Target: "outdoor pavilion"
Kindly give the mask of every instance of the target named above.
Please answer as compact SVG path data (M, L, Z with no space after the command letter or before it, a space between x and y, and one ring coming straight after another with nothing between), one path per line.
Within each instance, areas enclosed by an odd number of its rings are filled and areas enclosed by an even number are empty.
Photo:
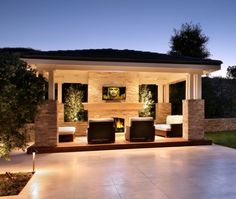
M144 84L156 84L158 87L158 102L156 105L156 123L165 123L167 115L171 115L171 104L169 101L169 85L186 80L186 94L183 102L183 139L190 142L204 140L204 101L202 98L202 86L201 77L212 72L220 69L222 62L217 60L203 59L167 55L163 54L137 51L119 50L94 50L66 51L57 53L43 52L36 54L22 55L22 59L41 74L48 79L48 99L40 108L41 111L35 122L35 146L39 148L41 147L52 148L59 146L58 139L58 126L68 126L64 121L64 110L62 102L62 83L80 83L88 85L88 100L84 105L85 109L88 110L88 118L119 117L125 118L125 126L130 118L138 116L138 111L142 108L143 104L139 102L139 85ZM126 100L121 102L108 103L101 98L103 85L122 86L126 87ZM69 123L69 126L75 126L79 129L77 134L83 134L86 130L86 125L82 124ZM55 86L57 83L57 96L55 96Z

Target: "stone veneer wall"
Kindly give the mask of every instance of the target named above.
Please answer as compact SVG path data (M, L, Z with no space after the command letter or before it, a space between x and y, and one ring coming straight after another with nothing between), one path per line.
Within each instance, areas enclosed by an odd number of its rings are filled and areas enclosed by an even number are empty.
M58 116L57 112L58 106L57 108L58 103L57 102L52 100L47 100L39 109L39 113L35 120L35 144L36 146L45 147L57 146L58 140L58 129L57 131L58 123Z
M156 106L156 123L162 124L160 123L166 123L166 119L167 115L171 115L171 103L157 103Z
M104 103L104 105L108 103L113 103L111 102L107 102L103 100L102 99L102 87L105 86L122 86L126 87L126 100L124 101L119 102L122 103L138 103L139 101L139 77L138 73L134 72L130 73L124 72L89 72L88 81L88 103ZM128 118L131 117L137 117L138 115L138 111L129 111L111 110L97 111L89 110L88 113L88 118L95 118L112 117L116 117L125 118L125 125L128 125Z
M57 106L58 116L58 126L59 126L64 123L64 104L62 103L57 102Z
M204 100L183 100L183 138L190 140L200 140L204 138Z
M115 103L139 103L139 77L138 73L132 72L134 73L120 72L88 72L88 103L99 103L99 105L103 104L105 105L109 103L114 103L108 101L102 100L102 90L103 86L120 86L126 87L126 99L122 101ZM127 126L129 121L129 117L138 117L138 110L106 110L100 111L92 110L88 110L88 119L93 118L99 118L114 117L125 118L125 126ZM76 135L86 135L88 124L87 122L64 122L64 105L59 103L58 108L59 126L72 126L76 127Z
M214 119L205 119L204 124L205 133L206 132L210 132L225 131L229 131L236 130L236 118L218 118Z
M91 72L89 73L88 86L88 103L106 103L102 98L102 87L105 86L122 86L126 87L126 98L125 102L128 102L133 103L131 102L137 103L139 99L139 78L138 73L132 72L134 73L116 72Z
M129 118L132 117L138 117L138 111L116 111L115 110L111 111L106 112L106 111L101 112L95 111L91 111L90 116L91 114L91 118L104 118L115 117L124 118L125 120L125 126L130 126L130 122Z

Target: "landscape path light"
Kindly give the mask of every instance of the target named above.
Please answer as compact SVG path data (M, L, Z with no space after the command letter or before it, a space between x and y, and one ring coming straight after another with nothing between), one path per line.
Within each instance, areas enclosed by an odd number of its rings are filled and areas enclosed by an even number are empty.
M32 154L32 167L33 167L32 172L34 175L35 171L35 164L36 152L39 152L35 149L33 149Z

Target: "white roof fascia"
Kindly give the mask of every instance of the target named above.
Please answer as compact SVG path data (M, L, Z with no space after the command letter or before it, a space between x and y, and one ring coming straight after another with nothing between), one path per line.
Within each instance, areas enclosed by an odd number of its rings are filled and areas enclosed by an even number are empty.
M182 72L203 74L216 71L221 69L220 65L207 65L189 64L155 63L148 63L126 62L119 62L97 61L89 61L61 60L39 59L31 59L25 58L21 60L26 61L30 65L35 65L37 69L44 70L77 70L100 71L128 71L151 72L164 72L177 73Z

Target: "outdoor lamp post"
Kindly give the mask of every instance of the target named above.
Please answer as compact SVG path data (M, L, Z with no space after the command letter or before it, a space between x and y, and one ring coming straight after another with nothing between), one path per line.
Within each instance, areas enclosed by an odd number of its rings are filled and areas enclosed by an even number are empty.
M37 150L35 148L32 152L32 164L33 164L32 166L33 168L32 172L34 175L35 171L35 159Z

